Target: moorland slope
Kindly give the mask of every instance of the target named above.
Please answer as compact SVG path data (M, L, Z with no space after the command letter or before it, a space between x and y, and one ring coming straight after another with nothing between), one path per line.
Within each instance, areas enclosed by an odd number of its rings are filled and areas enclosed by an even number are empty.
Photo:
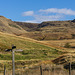
M32 23L18 22L14 22L16 23L20 26L25 30L29 32L27 35L27 37L28 37L38 40L56 40L60 39L58 40L67 39L74 39L75 37L75 20L72 20L68 21L53 21L43 22L39 24Z

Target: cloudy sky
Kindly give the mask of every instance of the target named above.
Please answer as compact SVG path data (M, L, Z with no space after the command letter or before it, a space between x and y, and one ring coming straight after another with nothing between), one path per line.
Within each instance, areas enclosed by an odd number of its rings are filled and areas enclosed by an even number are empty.
M1 15L13 20L14 21L30 22L33 23L40 23L44 21L50 21L65 20L70 20L75 19L75 0L0 0L0 15Z

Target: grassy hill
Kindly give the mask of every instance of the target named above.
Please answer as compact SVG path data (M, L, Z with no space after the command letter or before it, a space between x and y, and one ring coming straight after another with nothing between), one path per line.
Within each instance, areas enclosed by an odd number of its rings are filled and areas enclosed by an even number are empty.
M11 49L11 45L13 44L17 46L17 49L23 49L23 52L19 53L18 52L14 54L17 54L15 55L16 59L17 60L33 59L40 59L44 60L49 59L53 59L57 57L61 54L62 54L62 52L58 50L45 45L38 42L32 39L31 39L24 37L17 36L13 35L0 32L0 50L1 48L0 53L0 59L3 60L10 60L11 58L11 52L5 52L5 49Z
M13 44L16 45L17 48L15 49L21 49L24 51L22 52L15 52L15 62L16 70L21 67L26 67L30 68L28 67L38 65L43 63L41 61L48 60L52 60L58 57L62 54L63 54L63 52L57 49L51 47L40 42L33 39L32 39L25 37L18 36L11 34L0 32L0 71L1 73L0 74L3 73L4 67L4 63L6 65L6 69L8 72L11 71L12 67L12 60L11 62L12 58L12 53L10 52L5 52L5 49L11 49L11 45ZM52 63L50 61L47 63ZM43 62L45 63L47 61ZM22 70L21 68L20 71Z
M0 32L3 32L13 34L22 35L20 34L25 34L26 32L24 29L11 20L4 17L5 16L0 16Z
M70 21L53 21L43 22L39 24L30 23L18 22L14 22L20 25L18 26L20 26L26 30L26 27L28 32L29 32L27 36L28 37L30 37L34 39L41 40L52 40L65 39L74 39L75 37L75 32L74 34L75 30L75 24L74 20Z

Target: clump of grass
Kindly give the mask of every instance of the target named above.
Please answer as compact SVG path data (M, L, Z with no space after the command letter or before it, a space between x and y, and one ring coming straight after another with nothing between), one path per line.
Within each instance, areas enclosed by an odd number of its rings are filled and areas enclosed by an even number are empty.
M71 47L70 43L67 43L63 46L66 48L70 48Z

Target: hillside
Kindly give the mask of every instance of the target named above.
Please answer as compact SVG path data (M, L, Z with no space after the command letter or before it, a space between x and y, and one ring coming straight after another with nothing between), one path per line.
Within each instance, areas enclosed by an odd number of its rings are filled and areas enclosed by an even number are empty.
M29 23L23 22L19 22L13 21L20 26L25 30L29 32L31 31L35 31L37 29L38 25L38 23Z
M38 28L42 31L40 32L45 34L42 34L46 37L43 39L70 39L75 38L74 34L75 36L75 22L69 21L50 21L48 22L44 22L38 25Z
M7 33L20 35L26 33L26 31L21 27L11 20L4 17L5 16L0 16L0 32L2 32Z
M52 40L53 39L54 40L61 39L59 40L64 39L74 39L75 37L75 20L71 20L73 21L53 21L43 22L39 24L30 23L18 22L14 22L16 23L20 26L25 30L29 32L27 35L27 37L28 37L38 40Z
M16 56L16 60L23 60L28 59L26 60L31 59L44 59L42 60L49 59L53 59L57 57L61 54L62 54L62 52L56 49L50 47L46 45L42 44L35 40L23 37L13 35L5 33L0 32L0 60L10 60L11 58L11 52L5 52L5 49L11 49L11 45L13 44L16 45L17 49L23 49L23 52L19 53L16 53L15 58Z
M42 23L38 25L38 29L39 28L43 31L47 32L48 33L56 33L54 32L59 33L61 33L59 32L64 33L74 33L75 23L75 22L71 21L49 21L47 22L42 22Z
M58 40L67 39L75 39L75 20L70 21L72 20L68 21L53 21L43 22L39 24L40 23L33 23L19 22L13 21L4 17L5 16L0 16L0 32L8 33L18 35L16 36L21 36L30 38L38 40L56 40L60 39Z

